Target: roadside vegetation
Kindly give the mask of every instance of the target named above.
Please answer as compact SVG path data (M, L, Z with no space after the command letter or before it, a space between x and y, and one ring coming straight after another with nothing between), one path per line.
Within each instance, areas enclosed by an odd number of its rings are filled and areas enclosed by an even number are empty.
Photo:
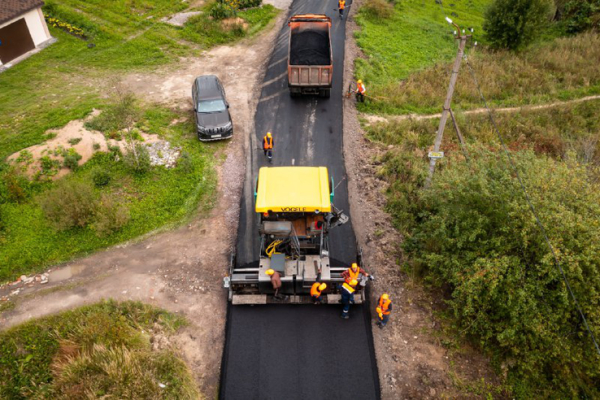
M168 342L167 338L187 323L182 317L138 302L125 302L105 301L98 304L87 306L25 323L0 333L0 397L8 399L47 398L112 398L197 399L199 395L190 371L171 346L156 346L158 337L167 339L159 342Z
M463 28L471 27L475 28L474 37L467 48L467 58L476 72L482 89L492 106L514 106L546 103L557 100L567 100L600 93L600 73L596 63L600 56L600 35L592 30L578 35L571 35L580 31L573 18L565 16L563 20L550 24L538 35L533 44L516 53L501 49L491 50L483 30L484 12L490 1L456 1L454 8L444 1L444 10L433 0L423 3L399 2L393 5L382 0L369 0L361 10L357 20L362 29L357 35L358 43L366 57L356 61L356 76L364 80L371 98L359 107L360 111L379 114L426 114L440 112L445 97L452 61L456 54L456 45L451 28L443 18L448 15ZM482 106L467 66L463 62L453 99L453 107L458 110L478 108ZM392 12L389 17L375 16L369 10L369 4L383 2ZM590 19L600 21L599 11ZM581 20L580 25L587 26L589 18ZM478 46L472 47L473 41L479 41Z
M216 184L212 166L220 159L214 155L225 145L198 143L192 116L178 108L168 109L133 98L124 115L122 100L113 95L113 86L119 86L115 76L178 63L181 56L196 56L213 45L229 43L255 34L267 25L278 12L271 5L261 6L261 2L235 3L230 15L207 23L210 10L218 3L208 2L201 7L203 14L191 19L181 28L160 21L190 7L186 1L152 0L141 2L115 1L107 5L105 1L48 0L43 8L52 36L58 39L56 43L2 73L0 86L0 283L25 273L38 272L49 265L136 237L186 218L198 209L206 210L211 206ZM54 137L47 130L61 128L71 121L87 117L94 108L104 112L87 126L102 132L106 140L116 140L127 145L106 149L95 143L93 159L83 165L75 149L66 146L57 157L44 157L38 162L25 149ZM150 165L141 134L154 134L182 151L174 169ZM56 179L57 171L64 166L73 171L64 178ZM10 166L6 157L19 152L17 165ZM35 163L39 171L33 176L26 175L26 170Z
M596 383L600 373L593 344L575 308L547 247L516 181L487 116L481 114L460 116L458 123L467 143L468 161L449 125L443 145L445 157L438 165L432 187L428 190L422 190L428 170L427 152L433 141L438 120L407 121L376 124L367 128L369 138L384 150L375 161L379 177L387 182L387 211L392 215L395 225L405 238L403 270L433 287L444 288L448 304L447 314L457 333L490 355L499 372L503 371L515 398L575 397L595 398L600 395ZM600 300L600 250L597 245L600 224L599 193L600 150L599 143L600 100L547 109L497 114L495 118L519 169L521 175L577 298L596 336L600 335L598 304Z
M466 145L462 148L449 121L441 148L445 157L438 162L431 188L425 189L430 152L440 119L394 119L365 126L368 139L375 143L379 154L373 159L380 179L387 181L387 210L405 240L400 244L402 269L445 298L448 308L441 312L458 338L469 342L488 354L513 398L599 398L600 367L596 350L526 200L487 114L464 114L460 111L484 107L467 64L463 62L452 104ZM570 285L596 339L600 336L600 249L597 244L600 224L600 145L600 99L551 106L555 101L576 99L600 93L600 77L597 63L600 58L600 9L596 0L558 1L552 4L536 1L496 0L468 8L486 21L477 20L486 32L474 28L481 45L467 49L467 59L490 106L543 105L547 107L493 115ZM441 112L456 46L450 33L441 29L432 40L419 40L406 49L413 37L397 23L402 17L412 20L403 26L419 23L429 10L442 25L446 15L465 28L475 24L456 11L444 2L445 16L438 2L421 3L406 11L403 5L369 0L359 14L361 31L357 38L366 58L357 62L356 76L364 79L372 98L357 107L364 112L382 114L428 114ZM385 7L386 12L373 13L374 5ZM408 55L397 60L400 50ZM384 29L374 27L379 20ZM447 53L440 49L447 43Z

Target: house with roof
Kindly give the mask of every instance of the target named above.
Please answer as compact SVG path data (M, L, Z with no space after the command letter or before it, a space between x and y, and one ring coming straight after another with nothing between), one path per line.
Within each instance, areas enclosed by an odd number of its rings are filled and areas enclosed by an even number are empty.
M53 40L50 34L41 9L44 3L42 0L0 0L0 70L4 68L1 67L12 61L17 61L24 56L49 43Z

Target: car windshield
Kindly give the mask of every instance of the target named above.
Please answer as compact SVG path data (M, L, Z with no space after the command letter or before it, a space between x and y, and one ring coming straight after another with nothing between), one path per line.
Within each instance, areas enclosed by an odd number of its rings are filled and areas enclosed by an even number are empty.
M207 113L220 112L225 110L226 108L224 101L220 99L215 99L209 100L200 101L198 105L197 111L200 113Z

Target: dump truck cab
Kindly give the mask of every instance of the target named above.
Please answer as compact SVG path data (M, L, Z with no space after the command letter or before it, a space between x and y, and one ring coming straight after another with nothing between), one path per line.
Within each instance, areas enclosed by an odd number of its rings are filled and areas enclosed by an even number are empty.
M272 302L273 290L270 277L265 273L269 268L279 272L282 283L280 293L290 296L287 302L301 303L310 301L310 288L317 280L329 284L325 294L333 295L337 293L337 284L342 282L340 271L330 265L328 231L347 222L349 218L333 205L334 183L326 167L264 167L260 169L255 188L255 210L258 215L258 235L260 235L260 258L257 267L236 270L233 265L229 279L230 298L234 304L261 304Z

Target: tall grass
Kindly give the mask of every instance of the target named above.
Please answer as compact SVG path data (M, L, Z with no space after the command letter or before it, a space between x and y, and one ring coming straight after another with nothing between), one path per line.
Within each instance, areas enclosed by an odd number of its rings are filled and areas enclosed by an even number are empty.
M546 103L558 100L566 100L600 93L600 69L597 64L600 59L600 34L591 32L572 37L560 38L520 53L470 50L468 57L484 94L493 106L510 106ZM370 112L393 113L431 113L440 112L445 97L452 64L443 63L410 75L406 80L373 87L374 96L385 96L385 99L371 101L364 110ZM454 94L453 108L465 110L482 107L478 92L467 66L463 63Z
M8 399L43 398L62 398L66 399L83 398L171 398L194 399L200 397L189 370L171 347L153 351L150 341L151 335L170 335L186 323L183 318L138 302L124 302L106 301L95 305L87 306L25 323L0 333L0 397Z

